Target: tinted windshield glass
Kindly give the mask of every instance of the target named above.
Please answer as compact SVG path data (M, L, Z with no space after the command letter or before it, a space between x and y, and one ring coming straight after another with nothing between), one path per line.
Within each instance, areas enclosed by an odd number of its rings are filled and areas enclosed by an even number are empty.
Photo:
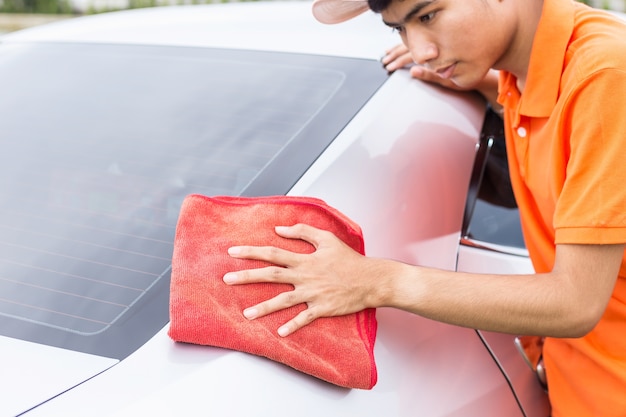
M65 44L0 46L0 161L0 330L2 334L122 359L167 323L170 256L179 206L185 196L192 193L211 195L265 195L285 193L387 77L378 62L313 56L204 49L98 45L86 46Z

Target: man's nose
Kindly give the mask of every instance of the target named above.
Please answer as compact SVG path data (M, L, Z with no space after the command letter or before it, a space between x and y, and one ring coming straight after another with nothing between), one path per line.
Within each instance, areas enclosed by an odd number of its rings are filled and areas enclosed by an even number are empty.
M426 39L422 36L415 34L412 36L408 33L407 40L408 48L411 54L413 59L417 64L424 65L433 60L437 58L438 54L438 49L434 43Z

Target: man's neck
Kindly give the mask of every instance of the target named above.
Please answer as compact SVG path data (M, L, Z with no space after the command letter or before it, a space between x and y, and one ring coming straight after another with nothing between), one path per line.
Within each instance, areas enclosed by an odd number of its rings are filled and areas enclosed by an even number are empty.
M517 79L517 87L520 92L523 92L525 86L535 34L540 20L543 7L543 0L522 0L516 2L518 17L518 30L510 49L509 61L503 65L505 70L512 73Z

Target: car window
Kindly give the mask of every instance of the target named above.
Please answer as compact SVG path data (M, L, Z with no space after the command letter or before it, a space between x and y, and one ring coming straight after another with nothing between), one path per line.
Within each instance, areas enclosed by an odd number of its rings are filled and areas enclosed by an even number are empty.
M508 168L503 125L503 121L494 111L489 108L486 113L479 141L476 160L470 183L462 233L464 237L482 242L525 249L519 218L519 214L511 186Z
M0 45L0 159L0 334L120 359L134 351L168 322L169 274L173 238L180 204L185 196L194 192L209 195L284 195L388 76L378 62L317 56L198 48L138 46L23 43Z

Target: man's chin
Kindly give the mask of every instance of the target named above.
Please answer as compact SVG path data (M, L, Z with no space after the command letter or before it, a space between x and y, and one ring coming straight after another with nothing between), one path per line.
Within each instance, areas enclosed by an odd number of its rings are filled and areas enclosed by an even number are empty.
M448 79L449 83L450 82L460 90L473 90L479 84L482 79L477 79L465 76L460 75L456 75Z

